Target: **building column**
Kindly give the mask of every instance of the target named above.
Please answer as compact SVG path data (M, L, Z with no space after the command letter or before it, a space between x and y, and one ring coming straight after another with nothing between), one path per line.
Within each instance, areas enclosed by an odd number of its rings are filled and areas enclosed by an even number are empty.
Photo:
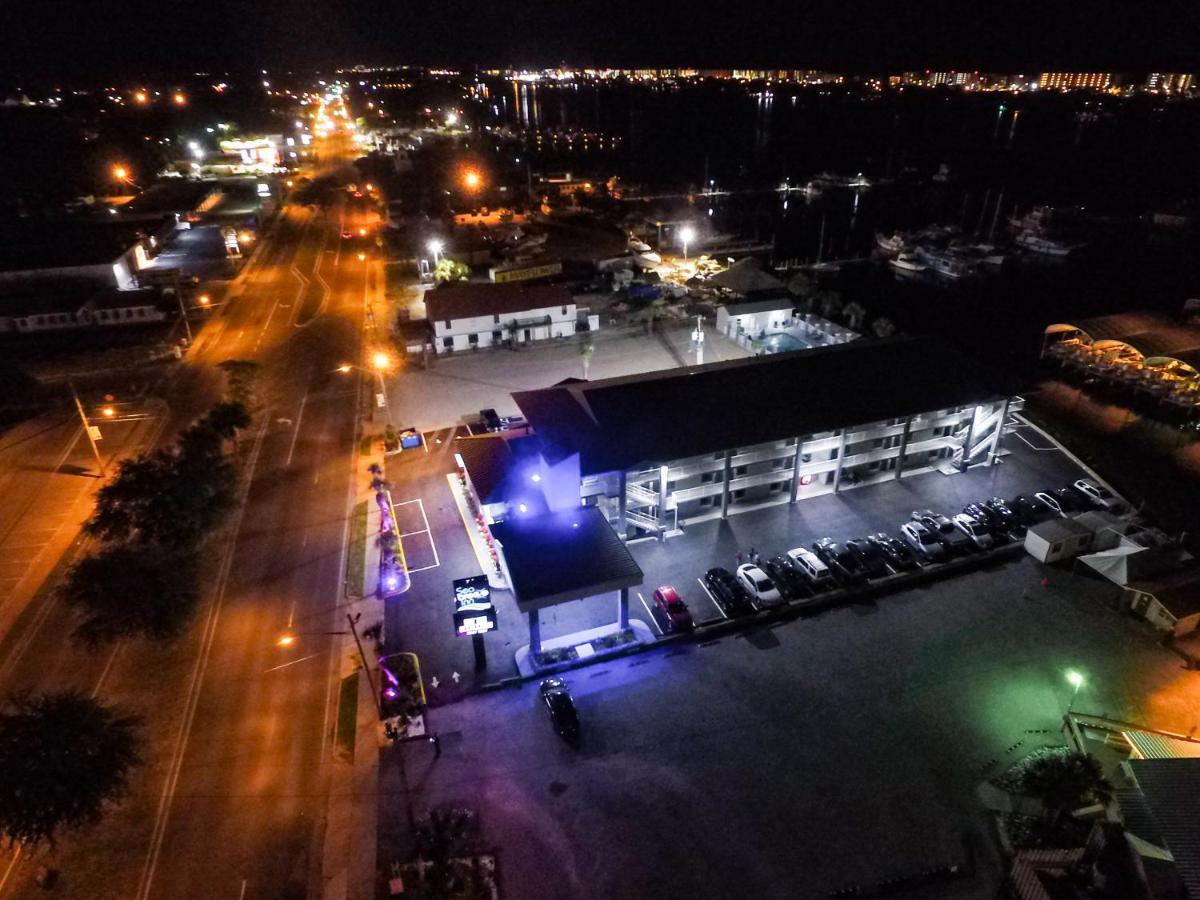
M669 469L668 465L661 465L660 470L658 514L659 526L658 538L660 542L665 540L666 524L667 499L668 491Z
M905 420L900 442L896 470L895 479L898 480L902 477L903 466L903 462L910 436L913 417L909 416Z
M834 484L834 494L840 491L840 484L843 468L846 449L847 437L847 430L844 428L840 430L840 438Z
M728 450L725 454L723 469L721 504L721 516L723 519L728 517L729 497L729 483L732 469L731 465L732 451Z
M1000 441L1003 434L1003 430L1010 405L1011 398L1005 398L1002 405L1000 415L995 427L989 449L989 464L994 465L998 464L999 460L998 454Z
M539 610L530 610L528 614L530 641L530 654L541 653Z
M618 625L620 629L624 630L629 628L629 589L626 587L620 589L618 599Z
M627 540L628 526L626 515L626 506L627 502L626 489L626 482L627 474L625 470L621 470L619 474L619 494L618 498L619 520L619 526L618 533L622 541Z
M961 461L958 466L960 472L965 472L969 467L969 460L970 448L974 433L975 422L978 415L978 407L973 407L971 413L962 447L963 452Z
M796 441L796 449L794 460L789 502L793 503L797 502L798 497L799 479L800 478L799 471L803 450L804 441L802 437L797 436Z

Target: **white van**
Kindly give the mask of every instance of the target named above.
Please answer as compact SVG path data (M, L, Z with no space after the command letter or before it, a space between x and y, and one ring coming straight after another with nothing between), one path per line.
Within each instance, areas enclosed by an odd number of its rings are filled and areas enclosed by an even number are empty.
M804 548L795 548L788 551L786 555L794 567L799 571L818 589L833 584L833 580L830 570L814 553Z

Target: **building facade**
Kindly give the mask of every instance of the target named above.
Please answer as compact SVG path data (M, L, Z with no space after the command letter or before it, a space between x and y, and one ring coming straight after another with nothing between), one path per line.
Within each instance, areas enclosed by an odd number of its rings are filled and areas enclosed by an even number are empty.
M476 349L503 344L520 345L553 338L563 338L599 327L599 316L588 316L583 310L583 319L569 291L558 285L517 283L492 284L468 283L443 286L425 293L426 313L434 335L434 349L440 353Z

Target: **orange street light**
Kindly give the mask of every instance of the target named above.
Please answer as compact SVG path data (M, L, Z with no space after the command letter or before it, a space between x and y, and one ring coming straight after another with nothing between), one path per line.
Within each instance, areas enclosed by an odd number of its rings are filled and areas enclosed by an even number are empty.
M206 294L201 294L197 299L198 304L201 306L207 306L211 303L211 298Z
M463 183L466 188L471 191L476 191L482 186L482 176L476 169L467 169L463 176Z
M357 255L358 260L361 261L365 261L366 257L366 254L360 251Z
M102 415L107 418L111 418L115 416L116 412L113 406L106 406L101 409Z
M178 106L183 106L187 104L187 99L185 95L181 92L176 92L173 96L173 102Z
M293 631L290 630L285 632L277 639L276 644L278 647L285 648L292 646L297 640L297 634Z
M115 179L119 181L126 181L129 177L129 172L124 166L118 165L113 168L112 173Z
M367 235L367 231L366 227L360 227L358 230L359 235L364 237Z
M343 374L347 374L353 369L352 365L343 363L337 367L337 371Z
M375 353L372 358L372 364L374 368L380 371L387 370L391 365L390 356L386 353L381 351Z

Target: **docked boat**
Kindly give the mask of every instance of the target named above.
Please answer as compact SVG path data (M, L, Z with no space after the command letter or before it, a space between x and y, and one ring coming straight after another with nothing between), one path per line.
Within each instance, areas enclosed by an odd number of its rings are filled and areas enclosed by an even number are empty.
M897 256L889 260L889 265L899 272L906 273L917 273L926 271L927 266L911 253L903 252Z
M910 249L908 244L905 240L903 235L899 232L889 236L876 232L875 237L876 245L880 251L889 256L895 256L905 252Z
M1071 244L1030 231L1024 231L1015 238L1015 243L1022 248L1038 254L1060 257L1064 257L1083 245L1077 244Z
M941 276L958 279L968 275L973 271L971 264L961 257L948 251L936 250L919 246L915 252L916 257L930 269Z

